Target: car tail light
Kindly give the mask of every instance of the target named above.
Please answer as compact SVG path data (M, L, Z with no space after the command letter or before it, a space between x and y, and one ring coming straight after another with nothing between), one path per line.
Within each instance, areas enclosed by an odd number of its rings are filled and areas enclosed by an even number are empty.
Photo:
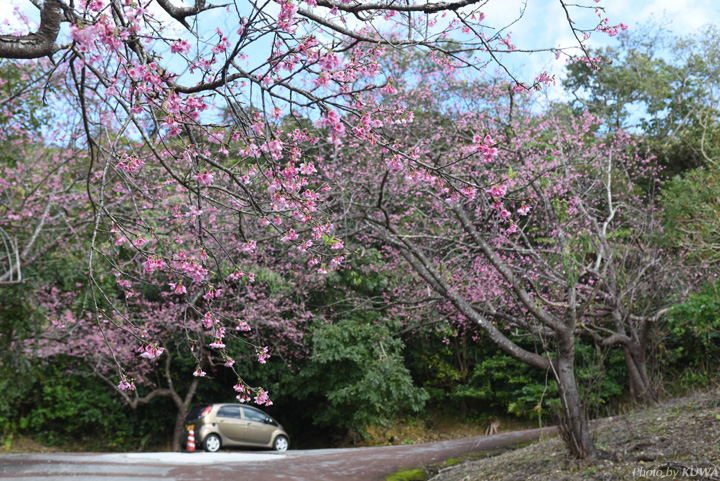
M202 412L199 417L201 418L204 417L209 414L212 409L212 406L207 406Z

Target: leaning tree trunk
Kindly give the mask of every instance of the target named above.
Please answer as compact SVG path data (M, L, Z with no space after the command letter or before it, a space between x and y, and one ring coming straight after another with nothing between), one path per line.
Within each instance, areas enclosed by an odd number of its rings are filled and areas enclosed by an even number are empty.
M554 364L556 378L563 409L560 425L561 434L573 457L582 459L595 457L595 449L590 434L588 423L576 380L574 365L575 360L574 337L570 334L562 333L560 339L557 359Z

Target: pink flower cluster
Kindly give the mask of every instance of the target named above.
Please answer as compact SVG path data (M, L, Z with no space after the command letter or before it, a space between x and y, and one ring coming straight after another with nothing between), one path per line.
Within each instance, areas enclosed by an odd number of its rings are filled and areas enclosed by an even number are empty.
M204 280L208 274L208 270L196 261L192 260L186 260L180 264L179 268L187 275L192 278L196 282L200 282Z
M257 245L255 239L250 241L242 244L241 247L241 251L245 253L253 253L256 248Z
M342 63L339 57L331 52L318 59L318 63L323 71L329 71L338 69Z
M208 142L219 145L223 143L224 139L224 134L221 132L213 132L215 133L210 133L207 138Z
M621 23L617 25L609 25L609 19L605 18L597 28L597 30L608 34L611 38L618 34L620 30L624 31L628 29L628 26Z
M317 172L313 163L311 162L307 162L305 163L301 163L300 166L300 172L304 175L311 175Z
M345 127L340 116L334 111L329 111L326 116L320 118L316 123L317 126L322 127L329 127L331 130L331 134L341 137L345 134Z
M487 190L487 193L492 197L496 199L499 199L505 196L507 192L507 187L504 185L494 185L491 189Z
M261 151L265 153L270 153L273 160L280 160L282 157L282 153L283 147L281 141L277 139L264 143L260 148Z
M287 0L281 3L281 10L278 16L277 24L279 29L285 32L289 33L293 33L294 29L293 27L296 23L295 15L298 9L290 0Z
M204 316L202 320L203 327L206 329L211 329L214 324L214 317L212 313L211 312L207 312Z
M195 175L194 178L199 184L203 186L207 186L211 184L214 180L215 173L211 171L210 172L206 172L198 174Z
M267 359L271 357L268 353L268 348L269 347L265 346L261 348L256 348L256 350L258 358L258 362L262 364L265 364Z
M240 403L250 402L251 398L251 391L249 387L241 383L239 380L234 387L234 390L239 393L236 397Z
M240 279L245 275L243 271L235 271L228 276L228 279L231 280L236 281Z
M330 223L326 223L326 224L313 227L312 233L311 235L314 240L321 240L323 236L329 234L335 227Z
M134 382L135 381L129 380L125 377L123 377L119 384L117 386L118 389L122 391L126 390L131 391L135 391L136 389Z
M294 229L289 229L285 236L284 235L281 239L282 242L289 242L298 239L298 235L295 231Z
M498 153L498 149L494 146L495 142L489 134L480 142L480 135L474 135L473 141L475 145L475 150L481 154L484 162L492 162L497 157Z
M394 85L394 81L392 77L388 77L386 84L382 87L381 91L386 94L389 95L393 95L397 93L397 90Z
M268 392L267 392L262 389L261 388L258 394L254 399L254 402L259 405L262 405L269 406L273 404L271 400L270 401L269 396Z
M147 261L143 262L144 273L149 275L154 273L154 271L159 270L163 270L167 265L164 260L160 258L150 257Z
M102 17L100 21L94 25L88 25L81 28L73 24L70 29L71 38L77 42L78 48L81 52L88 52L93 48L95 39L106 46L111 50L116 51L123 47L122 35L116 35L115 28L106 17Z
M150 344L144 347L137 348L140 353L140 357L150 359L155 359L159 357L164 352L164 348L160 347L156 344Z
M188 54L191 48L191 44L184 40L180 40L175 42L171 45L171 53L176 54L180 53L181 54Z
M118 162L119 163L115 166L119 169L129 173L138 173L144 165L144 160L134 157L127 157Z

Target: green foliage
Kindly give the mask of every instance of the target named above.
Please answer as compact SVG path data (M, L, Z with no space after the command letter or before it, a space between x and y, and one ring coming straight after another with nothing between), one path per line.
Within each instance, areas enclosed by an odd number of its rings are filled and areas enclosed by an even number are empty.
M95 377L82 376L72 372L65 360L58 358L52 364L38 365L18 376L4 376L0 384L0 426L4 427L5 443L10 442L14 433L22 433L31 436L44 445L61 445L68 449L99 450L116 450L137 449L139 445L163 443L171 434L174 421L174 408L169 400L161 400L135 411L124 405L114 391Z
M457 389L455 394L467 397L471 396L484 401L495 411L505 412L519 416L535 418L546 413L545 409L550 401L557 397L557 383L548 377L547 383L543 378L543 373L504 354L499 353L483 359L473 370L468 384Z
M402 412L420 412L428 397L425 391L414 386L408 369L404 366L402 354L403 344L400 339L391 337L388 328L381 322L373 325L373 321L382 321L373 315L357 316L318 326L313 335L313 358L299 373L294 389L298 397L302 399L319 395L325 399L324 404L314 418L314 422L319 425L352 429L360 433L369 425L385 423Z
M498 415L511 414L519 418L528 420L547 416L560 409L557 385L552 374L539 371L501 352L481 334L475 341L459 335L449 337L450 342L444 342L432 335L423 338L419 336L407 343L415 347L407 353L413 375L431 396L432 406L445 407L456 413L460 409L470 418L482 420L493 414ZM601 352L591 343L581 339L576 345L576 377L582 397L590 412L605 413L608 405L621 396L627 383L624 358L621 350L611 349Z
M568 65L568 75L563 84L575 97L573 104L576 111L587 111L605 118L605 130L612 131L618 128L644 131L646 144L671 176L702 165L720 154L720 130L717 123L718 107L715 92L720 82L720 71L717 61L720 56L720 33L715 26L707 27L694 37L674 38L660 27L647 26L633 33L625 32L618 36L620 46L592 52L603 59L603 67L597 72L581 62ZM666 51L673 51L673 56L667 59Z
M602 416L607 412L606 408L613 400L617 400L623 393L628 384L626 366L623 352L619 349L613 348L601 350L591 343L582 340L576 344L576 377L583 401L591 416Z
M708 373L720 365L720 281L705 286L700 292L693 294L684 302L674 307L667 319L668 334L664 345L667 355L664 360L667 366L672 370L685 376L685 382L690 385L697 384L706 384L709 380Z
M674 177L665 190L663 196L663 202L665 210L665 224L667 235L667 240L673 245L683 247L695 258L712 262L720 261L720 169L716 166L710 166L706 168L699 168L683 175Z
M424 469L419 469L415 469L403 470L388 476L386 476L385 481L424 481L428 479L427 474Z
M44 95L52 94L54 90L53 85L46 85L47 76L40 69L30 63L20 64L11 60L0 60L0 77L3 81L0 85L0 96L4 99L13 99L14 101L6 104L7 109L0 116L0 124L6 124L9 118L31 132L39 132L42 126L47 124L51 119L51 110L44 108L42 95L27 95L28 91L37 90L39 94L44 89Z

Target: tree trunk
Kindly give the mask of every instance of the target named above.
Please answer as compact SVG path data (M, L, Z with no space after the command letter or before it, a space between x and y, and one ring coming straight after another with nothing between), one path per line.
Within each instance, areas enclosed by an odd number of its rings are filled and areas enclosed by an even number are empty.
M563 408L562 418L560 424L561 434L573 457L580 459L593 458L595 454L594 446L591 438L587 420L576 381L574 366L575 357L574 344L575 340L572 334L561 334L557 360L555 364L555 373Z
M654 404L657 400L657 396L651 384L647 371L647 362L644 351L638 346L623 346L623 351L628 372L630 393L633 401L642 404Z
M173 452L177 452L181 451L183 447L181 445L180 441L182 437L184 426L185 418L187 414L187 409L184 403L180 403L177 407L177 412L173 434L172 449Z
M177 408L177 412L174 429L172 449L175 453L181 451L183 447L180 443L183 434L185 418L188 412L190 404L194 398L200 378L196 376L192 381L186 394L184 399L180 397L178 393L174 391L173 392L172 398ZM168 381L172 388L172 377L168 376Z

